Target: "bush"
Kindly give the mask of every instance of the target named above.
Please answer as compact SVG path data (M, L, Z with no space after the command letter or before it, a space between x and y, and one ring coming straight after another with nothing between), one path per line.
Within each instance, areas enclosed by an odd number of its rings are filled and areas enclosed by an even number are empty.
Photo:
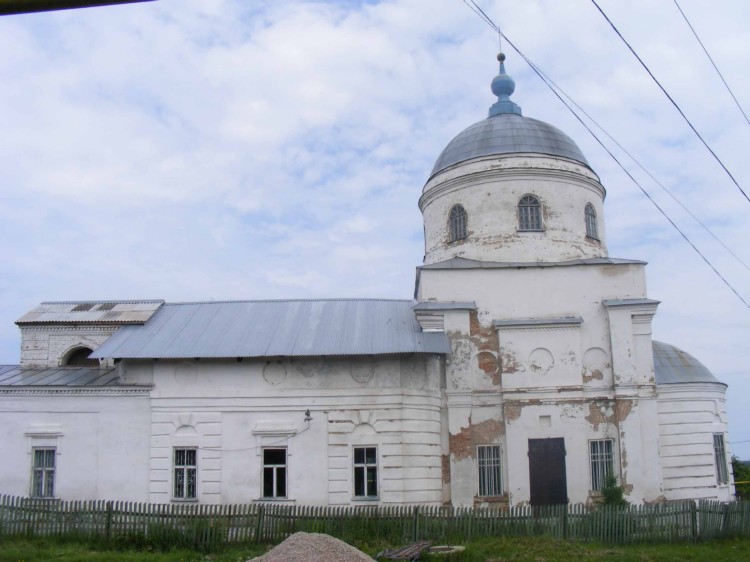
M624 490L622 486L618 485L616 477L611 474L605 477L604 485L601 490L603 497L603 505L612 506L628 506L629 502L624 497Z

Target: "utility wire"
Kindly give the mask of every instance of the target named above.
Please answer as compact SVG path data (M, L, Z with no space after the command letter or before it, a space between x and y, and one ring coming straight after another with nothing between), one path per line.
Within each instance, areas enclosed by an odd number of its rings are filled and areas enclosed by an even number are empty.
M676 196L665 186L647 169L646 169L636 157L624 147L611 135L568 94L546 74L542 70L537 67L537 69L546 81L553 86L600 130L605 135L621 150L646 174L685 211L712 237L721 245L743 266L750 271L750 267L721 240L715 235L713 231L683 204L680 199Z
M703 144L723 169L745 198L750 202L750 198L718 156L712 149L693 125L679 106L669 94L654 75L649 68L639 56L633 48L627 41L595 0L591 0L595 6L616 33L640 63L652 79L662 91Z
M748 309L750 305L738 292L721 274L706 257L692 242L643 187L603 142L545 78L545 74L522 52L514 44L473 0L469 0L481 14L482 19L493 29L517 52L539 77L552 91L555 95L586 129L641 191L652 203L702 259Z
M701 40L696 31L691 24L686 15L676 0L673 0L677 8L698 42L724 84L727 90L748 124L750 124L750 120L738 101L730 87L724 78L722 74Z

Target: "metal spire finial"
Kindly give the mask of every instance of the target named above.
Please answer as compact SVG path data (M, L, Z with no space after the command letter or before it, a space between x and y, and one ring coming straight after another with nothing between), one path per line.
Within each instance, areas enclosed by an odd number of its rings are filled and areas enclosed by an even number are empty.
M491 84L491 88L494 94L498 97L498 101L490 107L489 113L489 117L493 117L497 115L510 113L520 115L522 114L520 107L510 100L510 95L512 95L515 89L515 81L505 72L504 62L506 57L504 53L500 52L497 56L499 63L499 73L493 80Z

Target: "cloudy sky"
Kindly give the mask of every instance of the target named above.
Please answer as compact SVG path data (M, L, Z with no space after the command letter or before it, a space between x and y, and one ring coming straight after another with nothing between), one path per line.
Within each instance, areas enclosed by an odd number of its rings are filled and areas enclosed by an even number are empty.
M438 153L457 132L484 117L493 99L488 86L496 71L497 36L460 0L326 1L164 0L151 3L0 18L0 258L0 364L18 363L19 335L14 320L43 300L164 298L170 300L350 297L412 297L414 269L423 256L422 224L416 202ZM516 45L596 119L748 265L750 206L588 0L483 0L479 3ZM728 385L731 450L750 459L750 372L744 362L750 338L750 312L676 232L509 46L507 68L518 83L514 99L528 115L557 125L578 142L607 189L606 218L611 256L647 260L650 297L663 301L654 323L654 337L690 351ZM749 194L749 128L672 2L600 0L603 7ZM715 3L679 0L743 107L750 110L750 3L740 0ZM750 270L717 243L645 175L629 163L638 179L746 300L750 301Z

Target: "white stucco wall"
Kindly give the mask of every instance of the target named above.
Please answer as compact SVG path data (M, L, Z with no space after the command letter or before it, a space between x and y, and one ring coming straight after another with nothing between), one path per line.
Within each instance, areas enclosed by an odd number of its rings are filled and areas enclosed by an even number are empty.
M426 184L419 202L425 225L425 264L436 263L456 256L478 260L509 262L562 261L607 255L603 207L605 191L591 170L575 162L541 155L524 154L482 158L446 170L436 175ZM526 194L536 195L542 206L542 232L518 232L517 203ZM456 204L462 205L467 213L467 238L453 243L449 241L448 221L450 210ZM587 237L584 210L588 202L595 208L598 226L598 240Z
M245 503L262 499L262 446L286 446L288 451L288 502L337 505L362 502L353 497L352 446L377 446L379 498L369 503L442 503L443 491L441 464L441 409L440 358L416 356L338 358L268 361L263 360L123 362L121 368L125 381L153 382L150 446L149 501L170 502L172 486L171 457L174 447L196 447L199 451L198 500L207 503ZM303 420L308 408L313 419L308 423Z
M663 467L665 496L671 500L702 498L730 501L734 495L730 451L727 436L727 420L725 408L725 385L717 383L658 384L659 434L661 457ZM723 434L726 448L725 460L729 481L725 484L718 484L713 442L713 434Z
M592 500L589 442L596 439L613 439L616 473L632 502L658 501L663 495L657 433L652 430L658 425L652 355L644 353L645 345L650 350L651 320L657 304L646 300L644 265L634 264L545 267L451 269L422 269L419 276L418 299L425 301L475 301L476 311L451 310L444 313L444 325L454 351L446 361L446 387L448 416L451 498L455 505L483 504L488 500L477 496L476 445L501 444L505 498L489 499L516 505L530 501L528 439L564 438L566 450L567 496L572 503ZM612 299L635 299L633 306L604 304ZM516 323L493 325L493 320Z
M51 390L33 389L0 389L0 425L3 429L3 436L0 440L0 456L3 460L0 472L0 492L28 497L31 491L32 451L33 447L56 447L55 497L67 500L102 499L118 499L132 501L148 501L148 465L149 453L148 440L144 438L150 431L150 416L148 390L103 390L81 389Z

